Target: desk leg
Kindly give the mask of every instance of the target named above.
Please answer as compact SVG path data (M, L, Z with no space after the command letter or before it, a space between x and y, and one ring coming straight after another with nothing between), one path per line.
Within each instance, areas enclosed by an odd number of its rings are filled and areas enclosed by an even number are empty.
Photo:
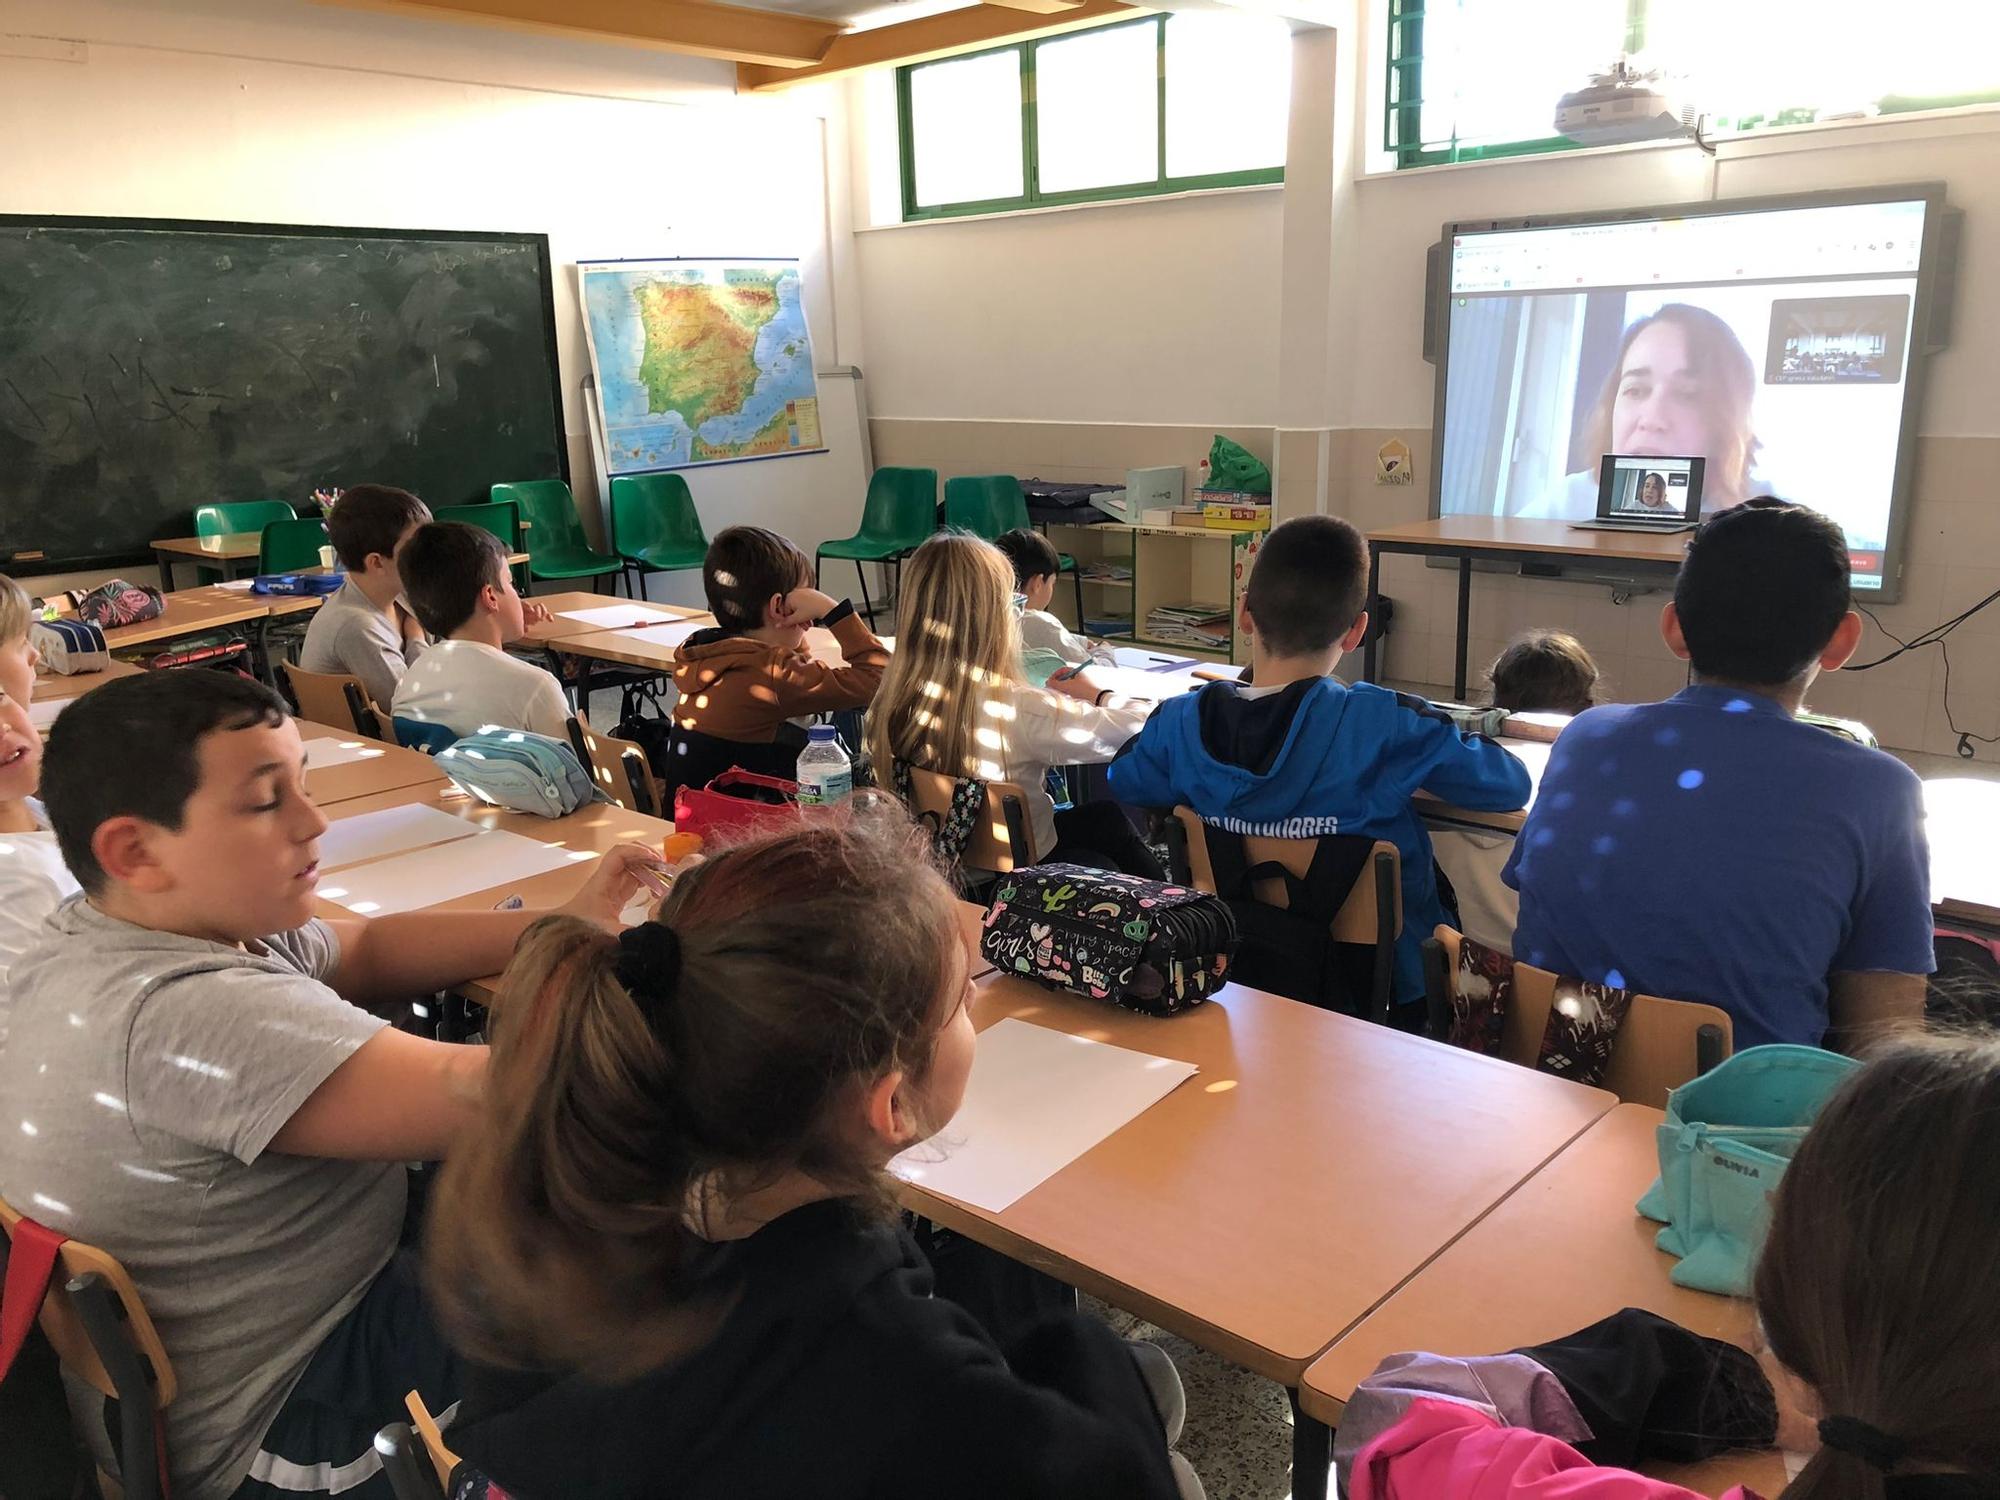
M1293 1413L1293 1455L1291 1500L1326 1500L1328 1493L1328 1472L1332 1459L1332 1429L1305 1413L1299 1405L1297 1389L1289 1389Z
M166 553L158 553L157 557L163 595L173 593L174 587L173 566L171 556Z
M1461 702L1466 700L1467 685L1469 614L1472 562L1471 554L1462 554L1459 559L1454 697Z
M1364 648L1362 680L1372 683L1377 681L1378 654L1381 629L1381 621L1372 619ZM1366 605L1369 610L1378 610L1380 563L1380 552L1372 546L1369 550L1369 572Z

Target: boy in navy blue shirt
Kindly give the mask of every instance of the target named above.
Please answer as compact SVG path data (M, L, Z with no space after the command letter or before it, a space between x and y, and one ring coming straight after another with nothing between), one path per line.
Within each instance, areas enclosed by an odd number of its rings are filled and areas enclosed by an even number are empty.
M1425 701L1369 684L1346 685L1330 675L1343 654L1358 646L1366 630L1368 555L1365 541L1350 523L1333 517L1308 515L1273 529L1259 553L1241 605L1241 627L1252 639L1252 687L1223 681L1163 703L1107 770L1108 788L1120 801L1155 808L1186 804L1207 821L1235 833L1299 838L1351 833L1390 841L1400 850L1404 924L1395 957L1394 997L1403 1006L1423 998L1421 942L1450 917L1441 898L1429 839L1410 801L1419 789L1471 810L1509 811L1524 807L1532 787L1526 767L1490 738L1462 732Z
M1851 607L1848 550L1839 526L1808 508L1760 498L1710 518L1691 541L1661 627L1669 648L1692 663L1694 684L1664 703L1598 707L1578 717L1556 743L1535 804L1502 877L1522 895L1514 954L1535 966L1668 998L1711 1003L1731 1013L1736 1048L1775 1042L1853 1047L1881 1028L1922 1019L1925 976L1933 969L1928 859L1918 776L1892 757L1796 720L1807 689L1820 671L1839 669L1857 649L1862 623Z

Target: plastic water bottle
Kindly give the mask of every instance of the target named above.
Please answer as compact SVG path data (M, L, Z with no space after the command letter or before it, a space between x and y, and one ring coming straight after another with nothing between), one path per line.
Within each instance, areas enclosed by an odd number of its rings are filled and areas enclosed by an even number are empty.
M809 729L809 742L798 758L796 776L799 786L799 802L802 807L830 807L846 802L852 794L852 762L839 743L834 726L817 724Z

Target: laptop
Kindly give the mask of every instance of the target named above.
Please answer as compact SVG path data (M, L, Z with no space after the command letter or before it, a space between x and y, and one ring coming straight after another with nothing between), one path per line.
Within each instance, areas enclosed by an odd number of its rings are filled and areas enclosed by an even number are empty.
M1601 529L1670 533L1694 529L1700 518L1700 498L1705 461L1702 457L1665 457L1645 455L1606 455L1601 461L1598 505L1596 519L1572 523L1573 529Z

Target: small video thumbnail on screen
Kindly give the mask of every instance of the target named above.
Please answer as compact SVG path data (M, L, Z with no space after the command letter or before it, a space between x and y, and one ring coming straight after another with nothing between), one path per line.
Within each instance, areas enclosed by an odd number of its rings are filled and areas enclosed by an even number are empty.
M1781 298L1773 300L1763 381L1771 385L1826 384L1891 384L1902 379L1906 334L1910 321L1910 296L1899 294L1843 297Z

